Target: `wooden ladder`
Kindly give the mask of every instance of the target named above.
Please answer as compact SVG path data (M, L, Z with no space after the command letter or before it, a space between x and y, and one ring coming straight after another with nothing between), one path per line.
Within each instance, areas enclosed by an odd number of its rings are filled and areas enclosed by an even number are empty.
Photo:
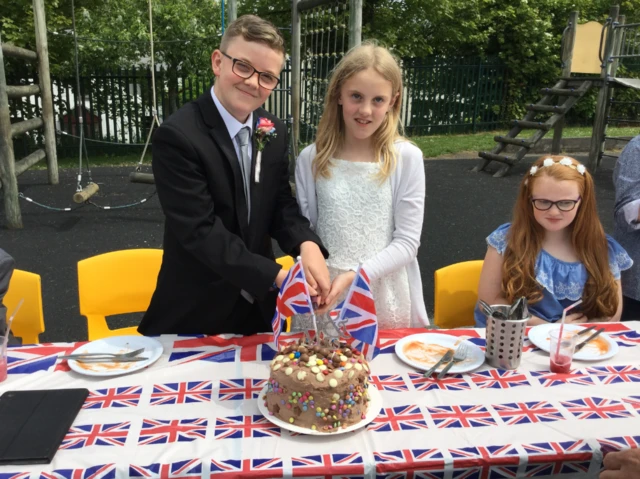
M491 152L482 151L478 154L483 160L472 170L476 172L483 171L492 160L503 164L493 176L498 177L504 176L512 166L524 157L548 131L554 128L558 122L563 121L566 114L593 85L593 81L584 79L566 79L560 79L552 88L544 88L539 92L544 96L536 103L525 106L528 111L522 120L513 120L511 129L506 136L495 136L494 140L498 143ZM525 130L533 130L533 134L528 138L516 138ZM547 119L536 118L541 116Z
M49 67L47 35L44 4L44 0L33 0L36 46L36 52L0 42L0 188L4 197L4 210L8 228L22 228L22 219L20 210L17 177L29 168L43 159L47 159L49 183L55 185L59 182L57 161L53 103ZM39 84L25 85L7 85L4 62L4 55L32 62L37 62L38 70ZM41 94L42 102L42 116L12 123L10 117L9 100L15 98L28 97ZM16 162L14 154L13 138L17 136L38 128L44 128L44 149L39 149Z

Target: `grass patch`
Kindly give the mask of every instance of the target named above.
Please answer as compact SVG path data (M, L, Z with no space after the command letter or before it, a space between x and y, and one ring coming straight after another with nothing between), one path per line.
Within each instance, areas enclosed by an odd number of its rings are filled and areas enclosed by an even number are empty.
M429 158L471 151L475 152L485 150L492 150L495 144L493 138L497 135L504 135L507 130L459 135L421 136L409 137L423 152L424 157ZM141 152L137 154L115 155L93 154L89 154L89 163L90 167L105 166L129 166L133 167L139 162ZM592 127L566 127L563 132L563 138L579 138L590 137L592 133ZM607 132L608 136L631 137L640 134L640 129L628 127L610 127ZM58 158L59 168L64 169L78 169L78 156ZM149 167L151 163L151 155L148 151L143 162L144 167ZM41 162L33 168L40 169L46 168L46 162ZM553 138L550 131L545 138ZM83 157L83 166L86 160Z

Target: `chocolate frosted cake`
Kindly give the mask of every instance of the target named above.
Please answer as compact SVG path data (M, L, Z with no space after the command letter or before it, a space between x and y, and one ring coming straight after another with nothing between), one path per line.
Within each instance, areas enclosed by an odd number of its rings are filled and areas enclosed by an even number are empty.
M368 383L369 367L367 361L359 351L352 349L345 343L331 345L326 342L318 344L308 344L300 342L286 347L275 357L270 366L270 375L267 391L264 400L271 415L298 426L324 432L333 432L359 422L366 417L368 400Z

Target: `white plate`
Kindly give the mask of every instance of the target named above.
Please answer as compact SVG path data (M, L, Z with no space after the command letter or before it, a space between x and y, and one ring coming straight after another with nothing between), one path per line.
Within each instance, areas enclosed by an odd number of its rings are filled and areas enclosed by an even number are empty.
M145 347L145 351L138 356L149 358L143 361L115 363L83 363L73 360L68 360L69 367L76 372L84 375L93 376L114 376L129 373L143 369L152 364L161 357L163 350L161 343L152 338L141 336L114 336L93 341L77 348L70 354L97 353L124 353Z
M421 333L405 337L398 341L395 346L395 352L401 360L413 367L424 371L432 367L446 351L440 348L455 349L463 340L468 346L468 351L466 359L455 364L449 369L448 374L461 373L474 370L481 366L485 360L485 353L476 345L459 337L444 334L432 333ZM425 360L418 360L414 357L408 357L404 350L405 346L413 342L421 343L429 349L434 350L432 354L428 354L428 349ZM441 365L437 370L441 370L444 365ZM437 346L435 347L429 348L432 344Z
M619 346L608 334L602 333L597 337L603 339L600 341L596 340L589 343L574 355L574 360L595 361L608 359L618 354ZM549 334L552 329L559 329L560 325L553 323L536 325L530 329L528 335L529 340L536 346L542 350L548 353L550 349L550 341ZM564 327L565 331L579 331L587 328L576 324L566 324ZM597 328L579 337L578 342L583 341L598 329ZM603 352L602 347L605 343L608 344L608 350Z
M297 433L308 435L328 436L347 433L357 430L365 426L374 420L379 414L382 407L382 398L380 393L374 386L370 384L367 390L371 399L368 405L367 412L364 420L345 428L341 428L332 432L324 432L301 427L282 420L270 414L263 398L267 391L268 385L263 388L258 398L258 406L260 413L272 423L284 429Z

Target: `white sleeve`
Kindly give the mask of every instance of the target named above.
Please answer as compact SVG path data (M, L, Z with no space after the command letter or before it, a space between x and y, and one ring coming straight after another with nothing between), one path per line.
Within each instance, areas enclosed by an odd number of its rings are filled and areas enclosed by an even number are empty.
M310 221L312 230L315 230L315 224L317 220L317 205L315 195L315 181L313 177L312 164L313 157L315 156L315 147L312 145L304 149L300 154L296 162L295 174L296 196L302 216L303 215Z
M363 264L364 269L372 280L382 277L404 267L417 257L417 252L420 245L420 241L424 216L425 190L425 177L423 156L419 148L407 142L400 145L398 161L402 161L400 175L398 179L396 199L394 205L394 230L391 243L381 251Z
M640 230L640 224L638 220L640 205L640 199L629 202L623 206L622 205L621 211L623 212L625 220L631 229Z

